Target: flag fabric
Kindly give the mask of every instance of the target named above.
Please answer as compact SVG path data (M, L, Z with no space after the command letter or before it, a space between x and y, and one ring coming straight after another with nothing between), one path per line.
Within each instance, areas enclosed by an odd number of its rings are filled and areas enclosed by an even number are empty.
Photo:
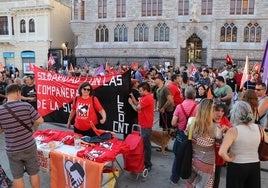
M246 56L246 60L244 69L243 74L241 81L240 89L243 89L244 83L248 80L249 74L249 63L248 56Z
M150 63L147 59L144 64L144 69L145 67L146 71L149 71L150 69Z
M116 74L116 71L114 67L110 67L109 74Z
M52 68L52 67L55 63L54 57L53 56L51 52L49 57L48 64L48 69Z
M30 71L34 71L34 66L30 61L29 63L29 69Z
M264 53L263 59L262 60L262 64L261 66L263 69L262 82L266 83L267 85L268 81L268 41L267 39L266 47Z
M226 64L229 65L233 65L233 60L227 52L226 57Z
M93 76L102 75L106 74L105 73L105 72L103 64L101 64L95 71L95 72Z
M72 63L70 63L69 72L74 72L74 69Z
M198 73L198 70L192 62L190 66L190 71L189 72L190 76L194 76L197 71Z
M213 96L210 86L207 91L207 98L209 99L213 99Z
M133 62L132 65L132 69L134 69L134 70L138 69L139 65L139 63L137 62Z
M110 66L108 61L106 61L105 66L105 71L108 73L110 73Z
M261 66L259 62L256 62L253 67L252 70L253 72L260 73Z
M84 69L88 71L89 69L88 64L87 63L83 63L85 64Z

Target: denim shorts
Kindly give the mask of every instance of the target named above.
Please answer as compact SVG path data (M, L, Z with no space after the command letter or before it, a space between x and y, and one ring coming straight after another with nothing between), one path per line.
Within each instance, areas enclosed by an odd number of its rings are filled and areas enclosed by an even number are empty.
M35 144L34 146L33 146L22 151L17 152L7 153L8 158L11 172L13 176L14 179L18 179L23 177L24 172L27 172L30 176L38 173L40 168L39 169L39 165L37 153L37 148Z

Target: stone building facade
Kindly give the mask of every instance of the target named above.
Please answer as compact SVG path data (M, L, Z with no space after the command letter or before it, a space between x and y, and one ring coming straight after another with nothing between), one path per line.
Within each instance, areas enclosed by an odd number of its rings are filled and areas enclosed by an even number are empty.
M68 53L72 47L74 38L69 23L70 21L71 11L70 7L63 4L55 0L15 0L11 1L7 0L0 0L0 61L4 66L11 67L17 67L22 72L21 75L31 73L29 70L29 63L33 63L37 65L46 67L48 62L48 53L52 53L57 65L60 66L63 64L63 59Z
M251 63L262 60L263 54L267 39L268 33L268 2L265 0L194 0L122 0L118 1L106 0L73 0L71 5L72 9L71 26L73 32L75 36L75 47L74 49L78 64L99 64L108 61L112 64L120 63L123 64L135 61L142 63L148 60L153 64L169 64L177 66L187 65L192 62L200 65L202 64L215 67L219 67L225 63L227 52L239 66L245 62L245 57L248 56ZM118 28L124 31L121 39L117 39L120 32L118 32ZM160 39L155 35L160 34Z

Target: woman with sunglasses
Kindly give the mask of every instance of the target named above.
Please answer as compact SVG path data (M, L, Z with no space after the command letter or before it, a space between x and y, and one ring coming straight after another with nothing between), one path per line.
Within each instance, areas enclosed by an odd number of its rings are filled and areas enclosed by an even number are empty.
M72 105L72 109L69 116L67 124L67 128L71 128L71 123L75 115L74 130L74 132L80 134L92 137L92 136L96 136L95 130L94 132L93 129L92 125L97 125L98 123L103 124L105 123L106 119L106 113L104 109L96 96L94 96L94 92L93 87L87 82L85 82L80 85L78 90L79 96L77 96L74 100ZM102 119L98 120L98 112L101 116L101 118Z

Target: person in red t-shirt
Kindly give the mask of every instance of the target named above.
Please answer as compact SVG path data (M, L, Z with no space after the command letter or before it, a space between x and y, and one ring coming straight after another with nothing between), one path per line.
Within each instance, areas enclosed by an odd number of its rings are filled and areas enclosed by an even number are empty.
M179 86L180 81L181 83L181 79L179 75L175 74L174 73L171 77L171 81L172 81L168 86L168 88L170 91L173 97L174 103L175 108L178 104L181 104L183 100L183 96L181 92Z
M141 97L140 96L139 102L135 101L130 98L129 99L129 103L132 107L134 110L138 111L138 123L141 127L141 131L144 147L144 163L146 169L147 167L148 171L150 171L152 166L151 159L151 144L150 140L152 129L154 118L154 99L152 93L150 93L150 86L147 82L143 82L138 86Z
M240 87L243 74L240 67L239 69L238 67L237 72L236 74L235 72L234 79L236 80L237 86L237 91L235 92L239 92L240 91Z
M74 100L72 105L72 109L69 116L67 124L67 128L70 128L72 120L75 115L74 132L80 134L84 136L96 136L96 134L93 130L91 124L97 125L98 123L103 124L104 124L106 120L106 113L101 104L96 96L94 96L94 92L93 87L87 82L85 82L80 85L78 90L79 96L77 96ZM103 117L99 120L98 119L97 112L98 113Z
M214 113L213 120L215 127L217 127L215 131L216 142L215 147L215 162L216 166L215 171L214 188L218 188L219 186L220 179L221 167L224 166L225 162L219 155L218 152L223 138L223 134L231 127L231 125L227 117L225 116L226 112L226 105L222 102L215 102Z

